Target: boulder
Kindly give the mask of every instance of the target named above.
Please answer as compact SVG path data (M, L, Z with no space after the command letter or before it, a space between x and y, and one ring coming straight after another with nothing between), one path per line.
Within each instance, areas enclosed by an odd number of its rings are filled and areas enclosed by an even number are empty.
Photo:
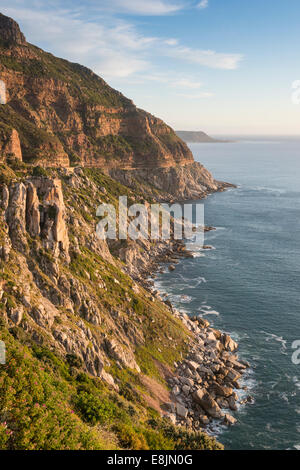
M202 399L205 392L201 389L197 389L192 395L193 399L196 403L201 405Z
M209 321L199 316L196 318L198 319L198 323L201 328L208 328L210 325Z
M236 411L238 408L236 404L236 400L234 396L232 394L231 396L227 398L228 405L231 410Z
M221 341L224 346L224 348L228 351L233 352L237 350L238 348L238 344L233 340L232 339L229 335L225 334L223 334L221 338Z
M176 405L176 412L179 417L184 419L186 418L188 413L188 409L183 406L182 404L178 403Z
M172 413L168 413L166 416L166 418L170 420L173 425L176 425L176 414Z
M172 402L168 402L170 403L166 403L165 406L171 413L175 413L176 409L176 407L174 403Z
M183 393L186 395L188 395L190 392L190 387L188 385L184 385L182 388Z
M193 395L194 400L197 401L206 412L209 415L214 418L218 418L219 419L223 417L223 414L218 404L217 403L211 396L208 392L204 392L202 396L202 392L198 393L200 391L196 391Z
M23 306L19 306L16 308L10 309L8 315L13 322L14 323L18 326L22 321L23 317L23 313L24 311Z
M194 371L197 371L198 367L199 369L199 364L193 361L188 361L187 364L190 369Z
M233 389L230 387L224 385L220 385L216 382L214 382L211 388L215 393L217 396L221 396L226 398L231 396L233 392Z
M233 425L236 424L237 420L232 416L230 414L226 414L224 418L224 422L225 424L231 426L229 425Z
M236 382L241 376L241 374L233 369L232 368L228 368L228 372L227 374L228 380L229 378L232 382Z

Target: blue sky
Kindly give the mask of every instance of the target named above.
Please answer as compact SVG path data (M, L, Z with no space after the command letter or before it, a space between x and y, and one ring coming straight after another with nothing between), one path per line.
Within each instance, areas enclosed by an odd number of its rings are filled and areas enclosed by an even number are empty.
M57 55L90 67L111 85L121 91L139 106L160 117L176 129L203 130L213 135L248 134L259 134L292 135L299 134L300 124L300 106L292 103L292 83L300 79L300 31L299 26L300 0L80 0L52 0L48 1L32 0L1 0L1 12L17 20L29 41Z

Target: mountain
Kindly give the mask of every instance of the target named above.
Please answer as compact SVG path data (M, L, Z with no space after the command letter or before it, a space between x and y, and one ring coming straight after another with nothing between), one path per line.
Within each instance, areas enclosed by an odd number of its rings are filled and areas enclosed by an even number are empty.
M181 138L184 142L191 143L223 143L228 142L227 140L223 140L215 139L211 137L202 131L176 131L177 136Z
M8 156L20 159L26 163L48 167L66 167L80 165L86 167L97 167L128 185L135 181L150 183L157 190L165 189L166 196L184 199L203 197L206 191L210 192L223 188L202 166L194 161L191 151L172 129L161 120L135 106L133 102L111 87L101 78L85 67L56 57L28 43L17 24L11 19L0 14L0 78L6 84L7 96L7 106L0 106L0 151L3 159Z
M192 256L180 240L100 240L95 231L98 221L95 210L99 204L108 204L117 209L120 195L127 196L129 203L149 204L165 198L201 197L212 191L224 189L226 184L216 182L207 170L194 162L190 151L166 124L141 110L84 67L58 59L27 43L17 24L2 14L0 18L1 46L0 50L1 78L7 85L7 104L0 105L0 437L0 448L9 450L72 449L148 449L183 450L222 449L222 445L205 432L205 427L215 419L227 425L235 423L227 408L235 409L237 382L246 366L237 361L237 344L226 334L211 328L208 321L198 317L191 319L177 310L157 292L150 278L162 263L169 263L172 270L179 259ZM3 359L3 344L6 349L6 363Z

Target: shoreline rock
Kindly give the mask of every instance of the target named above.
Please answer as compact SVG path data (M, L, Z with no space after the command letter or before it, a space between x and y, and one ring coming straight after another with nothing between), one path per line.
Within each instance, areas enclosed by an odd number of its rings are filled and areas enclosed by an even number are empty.
M230 411L236 412L238 408L237 404L253 403L253 397L248 397L240 402L237 391L242 388L239 382L243 375L250 366L248 362L242 360L237 356L238 345L229 335L211 327L209 321L198 315L190 317L186 314L175 309L169 300L164 302L176 318L180 319L186 328L190 331L192 335L187 356L180 362L174 364L175 369L173 375L168 380L171 391L171 401L168 405L168 412L163 415L170 419L173 424L184 426L195 431L200 430L206 430L213 421L217 420L222 424L228 426L234 425L238 420L231 415ZM192 253L186 250L184 242L175 242L172 248L168 248L164 254L160 254L159 259L152 264L152 268L148 270L148 278L152 273L162 272L162 264L166 265L170 260L174 260L174 254L184 257ZM144 281L144 285L157 299L162 297L166 294L155 290L153 281ZM175 266L169 265L168 269L172 271Z

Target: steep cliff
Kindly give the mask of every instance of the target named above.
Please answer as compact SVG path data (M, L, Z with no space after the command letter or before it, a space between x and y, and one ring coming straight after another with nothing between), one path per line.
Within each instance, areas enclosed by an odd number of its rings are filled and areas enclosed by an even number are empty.
M215 181L207 170L195 162L188 148L162 121L135 107L132 102L108 86L102 79L83 67L56 58L27 43L17 24L0 14L0 78L6 83L8 103L0 106L0 337L7 347L7 363L0 366L0 448L7 449L221 449L221 445L202 431L215 417L228 425L235 419L221 410L235 407L237 381L245 367L233 353L237 346L228 336L212 329L207 321L193 321L162 300L146 280L155 264L186 256L183 244L175 241L100 241L96 234L96 208L101 202L117 207L119 195L126 195L129 202L142 202L160 199L183 199L201 197L227 186Z
M154 187L159 190L166 180L169 193L176 198L178 191L188 197L202 197L203 187L196 193L195 186L189 191L191 173L197 173L197 180L201 185L201 178L203 173L202 186L207 186L208 191L213 191L223 186L211 178L207 179L202 167L194 162L191 151L172 129L161 120L137 107L128 99L105 83L105 81L83 66L57 58L26 42L16 22L0 14L0 77L6 85L7 95L7 104L0 107L0 123L7 128L16 130L19 135L24 162L41 165L45 167L79 165L87 167L97 167L126 181L135 176L134 169L139 180L146 172L142 171L155 169L156 175ZM169 178L166 168L175 168ZM178 177L174 177L178 168ZM182 176L185 170L187 177Z
M0 340L6 344L7 364L0 366L0 449L100 449L107 448L154 449L219 449L223 447L202 431L204 424L198 421L199 407L189 409L195 418L187 418L187 411L172 412L176 402L168 384L176 374L174 367L186 357L191 346L196 352L203 343L197 335L201 330L189 319L181 320L180 315L147 288L142 286L143 268L156 256L172 250L172 243L151 247L151 242L133 244L137 256L126 242L117 247L110 247L96 236L95 200L117 205L117 194L126 194L129 199L142 200L143 196L124 187L96 169L48 169L46 174L25 170L21 163L14 162L12 169L2 164L0 178ZM207 326L202 330L202 336L209 334ZM186 428L177 428L182 423Z

